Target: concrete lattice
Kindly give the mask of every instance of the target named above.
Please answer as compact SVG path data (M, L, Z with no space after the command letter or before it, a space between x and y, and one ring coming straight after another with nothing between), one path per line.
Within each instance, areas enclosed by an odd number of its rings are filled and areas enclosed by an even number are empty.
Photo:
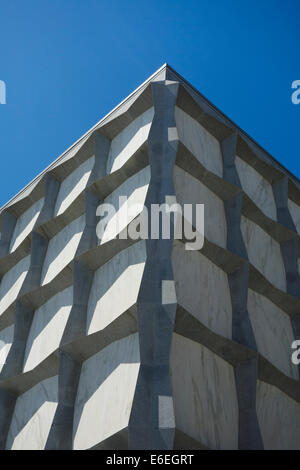
M212 105L169 66L165 64L141 86L6 205L1 212L0 273L0 341L6 346L1 350L0 397L0 447L9 449L300 449L300 393L299 368L291 362L291 343L300 337L300 279L299 274L300 186L298 180ZM126 195L130 204L164 203L166 195L174 196L179 203L205 203L205 241L201 251L187 251L180 240L141 240L119 239L109 226L100 242L96 236L97 207L106 201L117 205L119 195ZM127 223L133 223L137 213Z

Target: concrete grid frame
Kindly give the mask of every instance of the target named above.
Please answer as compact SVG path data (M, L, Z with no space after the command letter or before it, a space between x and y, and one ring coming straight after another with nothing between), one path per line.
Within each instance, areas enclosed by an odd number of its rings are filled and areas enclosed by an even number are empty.
M0 341L2 345L0 371L0 448L5 449L282 449L300 449L300 394L299 367L291 362L293 340L300 339L300 279L299 275L300 187L298 180L198 92L171 67L165 64L25 188L3 207L0 214ZM162 203L170 195L180 204L205 204L205 242L200 251L185 251L184 240L135 240L118 237L139 217L137 210L117 233L109 223L102 239L96 238L97 208L104 203L111 203L120 213L119 196L126 196L129 205L136 207Z

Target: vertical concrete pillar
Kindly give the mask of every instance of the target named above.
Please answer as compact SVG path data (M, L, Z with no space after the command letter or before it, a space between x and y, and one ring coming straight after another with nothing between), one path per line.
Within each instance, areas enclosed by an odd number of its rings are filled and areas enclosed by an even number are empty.
M26 294L40 286L41 275L48 244L48 239L33 230L31 237L31 253L30 266L19 294L16 303L13 342L0 375L0 389L1 387L1 381L22 373L27 341L31 326L34 313L34 308L26 301ZM45 193L43 206L35 225L34 230L40 225L52 217L59 186L58 182L50 176L46 174L45 179ZM17 397L17 395L5 390L1 390L0 397L0 408L6 407L6 411L0 413L0 432L1 438L0 449L4 448L6 441L12 415ZM13 220L8 217L10 228L13 224Z
M237 139L237 134L235 133L225 139L221 142L221 146L223 162L223 178L238 188L237 194L228 200L224 201L224 205L227 225L227 249L244 259L242 267L235 271L228 274L228 279L232 305L232 340L237 342L257 352L256 343L247 307L249 268L247 252L243 239L240 226L243 201L243 195L240 181L236 167L235 162ZM263 444L256 412L256 394L258 359L257 353L256 356L242 363L235 367L235 375L236 387L239 410L239 432L238 445L240 450L251 449L263 449Z
M1 215L1 222L2 226L1 230L0 249L0 257L3 257L9 253L10 244L13 233L15 228L16 222L17 221L16 217L7 210L4 210Z
M51 428L49 434L45 448L47 450L72 450L73 419L74 415L74 408L81 369L81 363L61 349L59 351L58 395L58 404Z
M0 389L0 450L4 450L6 445L7 435L9 431L10 424L14 410L15 405L17 397L16 394L4 389Z
M105 177L107 173L107 161L110 149L111 141L100 133L100 131L94 131L94 142L95 158L95 162L94 167L90 176L89 181L87 187L93 183Z
M75 259L81 254L97 246L98 242L96 231L97 220L96 211L101 201L98 195L89 189L92 184L106 176L106 168L110 145L110 141L96 130L93 136L94 142L95 162L85 192L85 227L78 246L73 264L73 304L64 332L61 342L59 352L58 404L45 449L52 450L71 450L73 435L73 419L76 396L81 370L81 362L78 358L75 351L67 351L63 348L78 338L86 335L87 307L93 279L93 272Z
M24 297L26 293L39 287L41 274L43 263L47 248L48 241L43 237L33 231L31 246L31 261L29 269L17 299L15 310L14 335L13 342L0 375L0 389L1 387L1 381L22 373L27 341L31 326L34 313L34 309L26 301ZM2 390L0 396L0 408L3 409L2 403L6 403L7 411L0 414L0 432L2 445L4 449L11 418L17 397L6 390Z
M138 311L138 326L141 362L129 425L129 449L173 449L175 426L172 391L171 389L169 359L177 304L171 258L174 232L169 239L163 239L161 229L157 240L150 237L146 240L147 258L137 303ZM175 201L175 193L173 181L173 174L178 144L178 137L174 114L178 90L178 82L159 81L152 83L152 93L155 112L148 139L149 160L151 171L151 177L145 204L148 210L149 232L151 225L151 204L162 204Z
M101 200L98 195L87 189L86 189L84 193L85 197L85 207L86 205L85 214L85 226L77 249L75 258L81 254L97 246L98 242L96 230L98 219L96 212Z
M44 203L38 218L34 227L38 227L48 221L52 219L53 217L55 206L56 201L60 186L60 183L53 177L49 174L45 174L45 192Z
M76 356L76 351L67 352L64 347L76 339L86 335L87 306L93 278L93 272L78 262L74 260L73 275L73 304L64 332L60 345L59 353L58 404L45 449L52 450L72 450L73 422L74 409L81 368L81 362Z
M281 252L285 268L286 276L287 293L300 299L300 276L298 270L298 258L299 244L297 231L288 207L288 177L286 176L273 183L273 192L276 205L278 222L296 234L289 239L280 243ZM300 341L300 312L291 316L291 321L294 333L295 339ZM299 374L299 380L300 378L300 365L298 366Z
M21 373L22 373L27 340L29 333L34 313L34 310L31 305L26 302L25 294L39 287L43 263L47 248L48 240L33 231L32 235L31 248L31 255L30 266L16 302L14 329L14 336L12 345L0 375L0 381Z
M278 222L290 230L294 232L295 235L288 240L280 243L280 245L286 273L287 292L295 297L300 298L300 275L299 275L297 262L298 256L298 238L296 229L288 207L288 177L286 176L273 183L273 192L276 205Z

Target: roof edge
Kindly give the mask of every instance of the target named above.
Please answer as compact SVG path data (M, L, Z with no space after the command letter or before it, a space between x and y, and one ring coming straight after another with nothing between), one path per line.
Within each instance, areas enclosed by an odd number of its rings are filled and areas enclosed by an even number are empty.
M0 208L0 214L16 199L24 192L34 183L40 179L58 163L60 159L61 159L85 138L87 137L95 131L99 125L103 124L112 114L124 104L133 96L154 79L158 75L165 69L169 67L167 63L165 63L158 69L123 100L118 104L102 118L91 128L87 131L80 137L69 147L52 162L26 185L20 190Z
M188 81L181 75L169 64L166 62L160 67L123 100L118 104L102 118L91 128L80 137L69 147L61 154L56 159L19 191L0 208L0 213L2 213L5 208L11 205L15 199L22 195L31 185L39 180L59 162L62 158L85 138L91 134L113 114L117 110L144 87L152 81L164 70L169 69L171 73L177 77L179 81L186 85L195 93L200 96L213 111L218 113L228 121L244 136L248 139L271 159L275 164L279 165L282 169L293 181L298 186L300 183L300 179L289 170L253 138L242 129L221 110L216 106Z

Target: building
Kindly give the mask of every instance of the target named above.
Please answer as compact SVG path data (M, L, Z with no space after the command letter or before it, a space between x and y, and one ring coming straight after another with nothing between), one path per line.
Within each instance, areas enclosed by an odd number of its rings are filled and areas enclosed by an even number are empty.
M2 342L0 386L0 443L4 449L300 449L300 394L299 367L292 362L292 342L300 336L300 281L298 269L300 222L300 182L172 69L166 64L153 75L1 209L0 276L0 338ZM97 236L97 209L104 203L111 203L119 213L125 210L118 197L127 196L127 207L164 203L167 196L181 204L205 204L205 243L200 250L186 250L183 240L161 239L136 240L116 236L137 220L138 212L132 212L117 234L111 218L101 239Z

